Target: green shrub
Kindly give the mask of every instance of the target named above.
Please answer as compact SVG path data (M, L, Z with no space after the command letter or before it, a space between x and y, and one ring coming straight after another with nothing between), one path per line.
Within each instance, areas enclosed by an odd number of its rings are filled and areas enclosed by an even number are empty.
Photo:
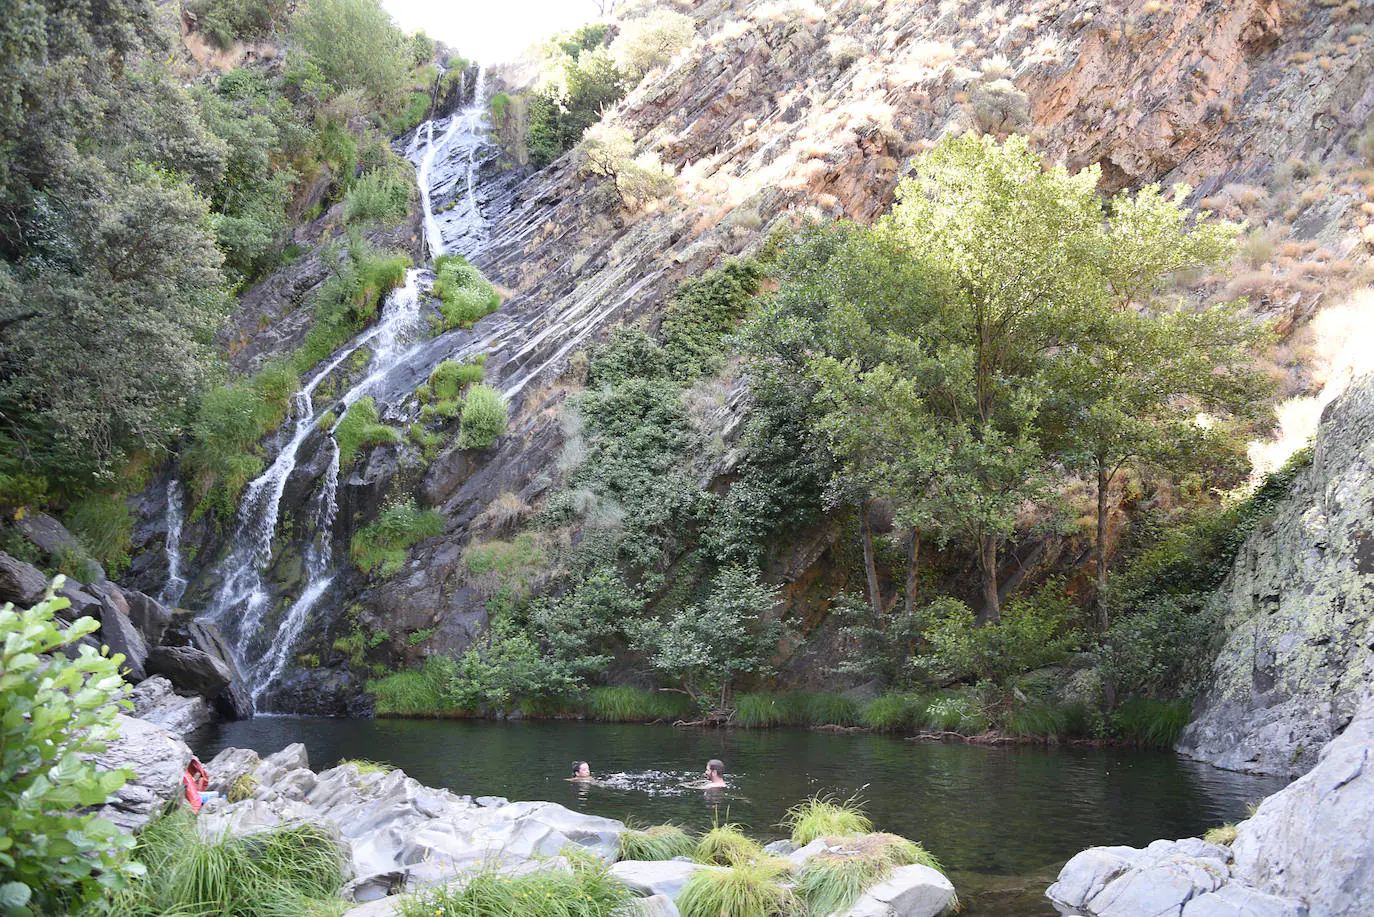
M702 864L731 866L756 861L764 857L764 851L760 844L744 835L738 825L730 824L721 825L716 824L700 838L692 855L695 861Z
M690 699L681 693L660 691L622 686L593 687L586 692L585 707L588 717L601 722L652 722L664 720L671 721L688 717L692 711Z
M920 845L895 835L874 834L844 842L841 850L821 853L807 860L796 878L797 893L807 902L811 914L822 915L846 912L866 889L887 879L896 867L918 864L941 870L939 862Z
M118 574L129 562L128 552L133 528L133 516L123 498L116 494L91 494L70 505L65 515L66 526L76 535L94 558L102 564L111 575Z
M624 21L621 25L620 32L612 46L612 52L618 64L633 80L638 80L649 70L666 64L678 50L690 42L695 34L695 24L689 16L665 9L654 9L644 15Z
M375 250L359 237L352 237L332 276L321 285L313 300L314 323L292 361L297 372L303 374L350 341L375 318L380 304L390 291L402 285L411 261L406 254Z
M285 10L285 0L198 0L189 6L196 15L201 32L220 48L226 49L237 40L251 41L263 38L269 35Z
M378 221L388 226L403 221L409 213L411 200L415 191L415 183L411 176L393 168L382 168L367 174L358 179L349 191L344 203L344 217L347 223Z
M310 0L293 19L291 33L292 42L307 53L310 60L335 87L361 89L383 110L395 104L404 90L409 61L407 39L378 0Z
M930 700L925 709L919 716L918 725L940 732L954 732L966 735L978 734L987 730L991 724L979 703L966 693L946 693Z
M484 374L483 366L476 363L459 362L452 360L443 360L433 369L428 380L429 397L436 401L450 401L458 398L466 387L481 382Z
M180 454L192 499L191 521L195 521L211 510L224 519L232 516L243 488L262 471L263 463L258 454L258 443L288 416L291 398L299 388L299 379L290 367L284 364L270 364L246 380L212 389L204 395L189 431L189 443Z
M850 698L840 694L817 692L798 695L804 721L808 725L820 726L825 725L851 726L863 724L858 704Z
M404 563L406 551L416 543L437 536L443 529L444 519L436 510L419 510L412 499L387 505L374 521L358 531L353 537L350 546L350 555L356 565L365 573L375 572L380 576L386 577L398 572Z
M921 696L908 694L890 693L875 698L863 707L860 716L864 725L881 731L890 732L909 730L916 727L927 706L927 700Z
M457 671L456 661L448 657L431 655L420 667L400 671L368 682L367 688L374 696L376 714L380 716L421 716L434 717L458 715L473 712L459 707L447 692L448 686Z
M872 823L863 813L861 805L853 798L844 801L828 796L816 796L790 808L782 821L782 827L789 829L791 842L798 847L802 847L820 837L840 837L856 834L864 834L872 831Z
M338 445L340 466L346 468L352 465L361 447L400 442L402 437L400 431L390 426L378 423L378 413L372 396L365 396L351 404L333 430L334 439Z
M986 679L999 688L1005 688L1015 677L1058 660L1076 644L1076 636L1067 628L1074 605L1057 582L1052 581L1032 597L1018 597L1007 604L998 623L979 626L971 610L961 601L946 596L929 608L925 636L931 647L930 653L918 660L922 668L949 677Z
M117 671L123 656L108 657L83 644L74 660L57 651L98 630L99 622L87 616L62 629L54 613L71 606L66 598L47 598L26 611L16 611L11 603L0 608L0 897L6 913L71 913L122 885L139 871L126 860L134 839L106 819L75 813L79 807L103 804L134 775L125 768L102 772L81 756L104 750L104 742L116 735L115 718L129 689Z
M784 883L787 872L786 862L770 858L749 862L738 862L725 870L703 870L693 875L684 885L677 901L682 917L785 917L797 913L797 902L793 893Z
M464 397L460 423L459 448L484 448L493 444L505 431L508 421L508 410L504 399L498 390L483 384L475 384L469 389Z
M620 836L619 859L644 861L667 860L680 856L691 856L696 848L696 841L680 827L665 824L654 826L641 830L628 830Z
M321 827L302 824L247 836L205 840L196 832L194 816L183 808L151 822L140 834L134 856L148 867L148 876L114 898L110 911L127 917L157 917L212 913L229 917L289 917L295 915L339 913L343 907L337 893L348 873L347 853ZM213 901L213 912L204 910Z
M699 278L687 280L678 287L662 321L663 350L675 376L685 381L718 372L725 362L727 337L748 314L764 274L762 266L751 260L733 260Z
M514 628L509 621L502 620L493 625L487 642L470 646L458 660L456 673L447 689L456 705L465 708L485 707L498 711L507 711L544 699L554 699L569 696L580 687L580 682L565 663L544 653L539 645L527 634Z
M1141 697L1132 697L1122 702L1110 715L1110 727L1114 736L1126 742L1147 747L1168 748L1174 745L1191 718L1191 703L1186 700L1159 700Z
M479 319L499 309L501 297L477 269L459 255L444 255L435 260L436 275L431 291L440 298L441 330L470 326Z
M559 917L608 917L625 912L631 897L625 886L611 876L604 864L571 848L564 851L571 861L571 872L555 868L538 869L521 875L510 875L496 868L484 869L471 875L465 882L441 886L401 899L399 910L401 917Z

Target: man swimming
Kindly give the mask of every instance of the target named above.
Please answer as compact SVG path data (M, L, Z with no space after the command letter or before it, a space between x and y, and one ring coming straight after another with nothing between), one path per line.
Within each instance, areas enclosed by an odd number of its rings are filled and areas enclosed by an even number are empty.
M718 759L712 759L707 762L706 767L705 774L707 785L711 787L716 787L725 786L726 782L723 775L725 768L723 762Z

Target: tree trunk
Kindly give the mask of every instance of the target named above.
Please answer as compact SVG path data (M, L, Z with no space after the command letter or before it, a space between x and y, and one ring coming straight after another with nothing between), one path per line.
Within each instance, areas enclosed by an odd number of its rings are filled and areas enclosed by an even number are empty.
M904 597L907 614L915 614L915 596L918 579L918 563L920 540L920 532L913 526L909 534L909 540Z
M1105 600L1107 585L1107 553L1106 549L1109 479L1104 462L1099 462L1097 472L1097 509L1096 532L1096 582L1095 605L1098 630L1105 631L1109 623Z
M979 625L996 624L1000 622L1000 599L997 586L997 560L998 548L996 535L989 534L982 536L980 544L980 564L982 576L983 606L976 618Z
M868 591L869 602L874 614L881 614L883 610L874 553L872 533L870 518L871 501L866 501L861 508L861 532L863 547L863 555Z

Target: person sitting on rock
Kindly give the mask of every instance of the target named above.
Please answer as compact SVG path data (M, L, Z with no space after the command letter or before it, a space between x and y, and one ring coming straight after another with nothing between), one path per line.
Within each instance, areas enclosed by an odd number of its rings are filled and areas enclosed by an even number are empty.
M569 780L582 781L588 781L593 779L590 770L588 762L584 761L576 761L573 765L573 773Z

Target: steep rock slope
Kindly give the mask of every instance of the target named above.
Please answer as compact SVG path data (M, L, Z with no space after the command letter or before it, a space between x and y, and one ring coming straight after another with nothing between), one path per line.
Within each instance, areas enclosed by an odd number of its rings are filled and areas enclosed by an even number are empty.
M1374 683L1374 377L1365 376L1325 410L1310 468L1296 481L1292 493L1245 543L1217 597L1227 637L1215 663L1215 684L1199 701L1196 720L1186 729L1179 747L1182 752L1225 768L1252 772L1298 775L1311 769L1322 746L1345 728Z

